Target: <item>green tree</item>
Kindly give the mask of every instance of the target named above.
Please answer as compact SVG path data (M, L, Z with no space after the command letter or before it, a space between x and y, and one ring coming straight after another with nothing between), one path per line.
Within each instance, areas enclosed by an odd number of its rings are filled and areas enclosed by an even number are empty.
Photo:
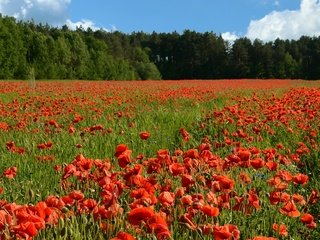
M222 78L225 76L225 72L227 71L226 67L228 59L227 50L227 45L221 36L219 37L212 33L204 33L202 36L202 40L200 45L199 50L201 54L201 66L198 70L199 72L200 78L209 79L213 79Z
M249 49L252 45L250 40L246 38L242 38L244 39L237 39L234 43L231 50L230 57L231 57L230 64L231 76L237 78L246 78L248 77L250 73L249 56Z
M86 40L90 57L90 60L89 75L91 79L106 79L108 75L109 74L105 71L107 70L108 62L112 59L108 58L108 49L106 43L102 41L97 39L93 36L89 36Z
M0 48L1 46L0 55L0 78L5 79L13 79L17 77L21 77L22 78L26 76L27 67L25 59L26 49L24 48L23 41L21 37L22 35L16 23L14 18L10 17L4 17L0 16Z
M274 72L274 77L283 79L287 77L286 73L285 64L284 60L285 60L286 49L285 48L285 43L283 40L277 39L276 39L273 44L273 49L274 57L273 55L274 63L274 69L273 74Z
M156 80L161 79L161 75L156 65L155 64L150 62L149 58L147 53L148 49L141 49L141 47L135 47L133 51L132 63L139 77L139 79L146 80L152 79Z
M290 53L286 52L284 58L284 65L286 73L286 77L289 78L294 78L296 76L298 67L298 63L295 60Z
M86 45L81 35L81 33L77 32L70 32L67 36L67 37L69 41L71 53L71 58L68 78L84 79L88 79L90 78L89 73L89 69L90 55Z
M60 35L55 42L55 49L56 55L55 62L56 62L58 66L57 73L59 79L67 79L71 77L69 73L69 68L71 65L71 51L70 44L63 34Z

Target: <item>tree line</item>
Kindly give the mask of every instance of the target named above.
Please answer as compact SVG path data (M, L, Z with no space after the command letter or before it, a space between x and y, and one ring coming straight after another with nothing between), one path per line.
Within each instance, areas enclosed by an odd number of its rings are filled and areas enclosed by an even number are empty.
M161 79L213 79L236 78L285 78L320 79L320 37L309 37L303 36L298 40L277 40L269 42L263 42L257 39L253 41L246 38L240 38L231 43L212 32L199 33L194 31L186 30L182 33L154 33L135 32L127 34L118 31L112 32L79 28L72 30L65 26L59 28L41 24L37 24L32 21L23 22L0 14L0 79L57 79L130 80Z

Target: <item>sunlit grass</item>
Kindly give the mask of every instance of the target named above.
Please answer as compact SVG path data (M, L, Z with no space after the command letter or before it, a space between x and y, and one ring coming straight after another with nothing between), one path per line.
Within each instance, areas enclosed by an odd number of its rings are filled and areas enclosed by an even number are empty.
M204 229L231 224L237 226L242 240L259 236L275 237L281 239L317 239L320 235L318 228L309 229L300 222L300 217L292 218L278 212L285 202L270 204L269 196L275 188L267 182L281 170L289 171L292 175L303 173L309 177L308 184L301 186L290 181L284 192L302 195L307 204L297 206L301 214L311 213L319 225L320 204L309 204L308 199L312 191L320 189L318 178L320 173L319 152L319 122L320 106L316 99L320 96L319 83L271 81L255 83L251 81L181 82L112 83L82 82L64 82L60 85L55 81L37 83L35 88L29 91L26 83L16 81L10 89L10 82L5 84L0 97L1 108L0 121L7 124L6 129L0 130L0 159L1 171L13 166L17 166L17 174L12 180L2 176L0 180L2 207L10 203L35 205L53 195L59 198L67 195L74 190L82 190L86 199L95 199L98 205L105 205L100 193L105 190L93 179L80 181L75 177L63 179L64 169L80 154L91 161L98 159L111 162L110 174L116 174L115 179L125 185L124 174L137 164L143 164L142 177L157 179L153 195L157 198L164 191L175 193L181 185L181 175L173 176L165 164L149 173L150 161L156 158L159 149L168 149L171 161L178 148L185 154L189 149L197 149L201 156L200 143L210 143L209 149L219 163L216 168L201 157L188 160L184 154L173 160L186 166L189 160L191 165L187 172L195 182L185 189L185 195L201 194L204 198L202 204L212 204L220 209L219 217L206 217L200 210L192 210L192 206L183 206L178 196L170 207L163 207L159 201L151 205L157 213L166 213L168 227L172 239L213 239L213 233L206 235ZM112 239L120 231L125 231L140 239L161 239L157 234L148 232L146 228L133 227L126 220L133 200L129 194L139 186L127 186L116 201L123 212L106 220L93 219L94 210L85 214L77 213L83 201L63 208L60 221L38 232L36 239ZM279 164L276 169L245 167L235 163L227 167L222 164L229 164L227 159L239 153L239 146L244 149L258 148L259 154L251 153L250 160L259 157ZM244 204L252 190L259 199L259 208L250 207L249 213L244 206L242 212L232 209L236 204L235 196L244 197ZM235 182L232 189L224 191L211 189L208 182L218 175L226 175ZM125 144L132 151L128 168L120 168L114 151L119 144ZM205 197L212 191L218 198L228 194L230 206L211 202ZM273 223L286 224L288 237L280 236L272 228ZM192 220L196 227L192 228L181 220L181 216L190 211L195 211ZM12 141L19 148L25 149L23 155L8 149L5 144ZM244 184L238 176L244 173L252 180ZM145 141L138 136L143 130L151 134ZM183 139L180 128L185 129L189 135L188 142ZM41 149L37 145L52 141L52 147ZM298 149L305 152L298 154L299 161L292 161ZM275 154L270 157L267 152L275 148ZM92 176L97 169L96 165L89 171ZM1 232L9 234L8 229L0 229ZM283 164L284 159L289 159L291 163ZM296 91L298 85L307 87Z

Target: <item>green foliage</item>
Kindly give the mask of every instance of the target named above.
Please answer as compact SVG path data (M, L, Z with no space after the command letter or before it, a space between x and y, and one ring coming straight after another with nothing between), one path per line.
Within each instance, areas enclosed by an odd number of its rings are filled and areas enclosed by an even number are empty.
M154 63L150 63L150 62L145 63L139 62L141 63L137 63L137 71L139 75L142 80L157 80L161 79L161 75L156 66Z
M59 28L54 28L48 25L35 24L34 22L17 22L14 18L0 16L0 79L28 79L28 69L33 68L35 72L35 79L66 79L117 80L176 79L212 79L235 78L287 78L320 79L320 37L302 37L298 40L283 40L277 39L273 42L263 42L257 39L253 41L246 38L240 38L231 44L212 32L199 33L194 31L186 30L181 34L176 32L168 33L152 33L134 32L130 34L125 34L118 31L108 32L101 30L94 31L90 29L85 30L81 27L73 31L66 26Z
M47 25L36 25L32 22L18 22L13 18L0 16L0 79L30 79L30 69L33 69L33 74L36 79L74 79L113 80L157 79L161 79L161 75L156 67L149 59L147 52L139 47L133 48L130 44L128 36L121 33L117 33L113 34L101 31L92 32L92 30L85 31L81 28L71 32L65 25L62 29L52 28Z

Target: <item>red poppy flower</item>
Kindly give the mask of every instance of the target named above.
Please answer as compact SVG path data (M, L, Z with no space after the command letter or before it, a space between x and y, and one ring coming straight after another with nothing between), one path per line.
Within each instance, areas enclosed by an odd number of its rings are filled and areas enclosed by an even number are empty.
M182 186L188 188L196 182L194 181L192 175L187 174L183 174L185 175L182 175L181 179L182 183Z
M70 197L75 200L79 200L77 201L84 199L84 193L83 195L82 191L79 190L76 190L72 191L70 194L69 192L69 197Z
M226 160L231 163L238 163L242 160L237 155L232 153L233 154L228 155Z
M77 166L78 170L82 171L82 172L90 170L93 164L93 161L90 159L86 159L82 154L78 154L80 155L77 155L74 162L73 163Z
M68 195L66 196L62 196L60 200L64 205L66 205L70 206L74 205L75 201L75 199L74 199Z
M131 191L130 196L132 198L138 199L142 198L146 198L150 196L150 193L144 188L138 188L140 189L133 190Z
M8 225L12 225L14 220L13 221L13 217L5 210L0 210L0 231L4 230L5 226Z
M265 162L260 158L257 158L253 159L250 161L251 165L254 169L258 169L263 167L265 164Z
M247 173L243 172L242 171L239 175L239 179L242 183L249 184L251 183L251 179L248 175Z
M292 201L287 202L282 208L279 209L280 213L284 214L290 217L298 217L300 216L300 212L298 211L296 206L294 202Z
M320 192L317 190L312 190L312 191L309 197L308 203L312 204L312 205L317 203L319 201L320 197Z
M183 164L179 163L172 163L174 164L170 164L169 167L169 171L173 176L177 176L183 174L185 171L186 170Z
M128 150L128 147L124 144L119 144L116 148L115 157L117 157L121 155L121 154L127 150Z
M313 229L315 229L317 225L314 221L314 217L310 214L307 213L303 214L301 218L301 222L305 224L308 228Z
M92 126L89 128L89 130L90 132L95 131L100 131L104 130L104 127L100 124Z
M201 143L199 146L200 153L201 152L205 150L211 151L210 150L211 146L210 143L209 143L203 142L205 143Z
M162 206L167 207L168 207L174 204L174 199L175 201L174 195L175 194L167 191L165 191L161 193L158 197L158 199Z
M136 240L133 236L125 232L119 232L117 235L117 237L110 239L113 240Z
M132 151L130 150L125 150L125 151L121 153L118 157L118 163L121 168L125 168L131 161L130 162L130 158Z
M191 206L193 202L192 197L193 196L187 195L183 196L182 196L180 200L182 204Z
M182 136L184 141L187 141L185 142L189 141L190 137L190 134L185 130L187 129L181 128L180 129L180 133Z
M30 237L33 237L37 235L38 231L33 222L23 222L25 223L21 223L13 227L14 232L16 232L16 234L21 236L25 239L30 239Z
M128 220L132 225L136 225L138 226L143 222L145 222L146 223L150 218L154 216L154 210L148 207L142 207L140 208L136 208L130 211L128 215Z
M7 131L9 127L9 125L8 124L4 122L0 122L0 129L5 130L3 131Z
M11 142L7 142L6 145L6 149L10 151L11 152L20 154L24 154L25 153L25 149L22 147L17 147L13 141L9 141Z
M232 179L227 176L219 175L213 176L214 180L217 181L218 181L220 188L223 190L229 191L233 189L235 183L233 179Z
M51 141L49 141L45 143L46 147L48 148L52 148L53 144Z
M145 131L142 132L141 131L139 135L142 140L146 140L150 138L150 133Z
M50 197L49 195L45 201L48 207L54 207L60 209L62 209L65 205L65 204L62 200L55 196L51 195Z
M258 196L255 192L254 190L251 190L249 194L248 199L249 205L255 208L256 209L260 209L260 202Z
M98 206L94 209L93 213L94 217L96 220L99 219L110 219L110 218L112 215L112 211L106 208L106 206Z
M170 156L169 154L169 150L167 149L161 149L157 151L157 159L161 164L165 164L167 165L171 164Z
M50 225L54 225L58 224L59 220L60 220L62 215L60 210L55 208L46 208L45 213L46 211L46 218L45 220L46 224Z
M206 206L202 206L201 211L206 215L212 217L217 217L219 214L219 208L210 206L211 205L204 205Z
M301 218L301 222L303 222L305 224L309 224L314 221L314 217L310 214L307 213L303 214Z
M242 161L249 161L251 154L251 152L245 149L241 150L240 149L237 153L237 155L240 159Z
M71 164L67 165L64 169L64 174L62 178L62 179L66 179L71 176L76 172L77 172L77 169L75 165Z
M43 142L42 144L38 144L37 148L40 149L46 149L46 146Z
M74 126L70 125L68 129L68 132L71 134L75 133L75 131L76 131Z
M86 210L90 210L90 211L94 209L97 205L97 204L96 200L92 199L85 199L82 203L81 207L85 209Z
M48 121L48 124L55 127L55 128L59 128L59 126L57 122L53 119L52 119Z
M160 214L155 214L155 215L151 217L148 223L148 227L150 228L149 232L154 232L159 240L162 239L169 239L171 235L166 222L165 217Z
M176 190L175 194L175 198L178 198L183 196L185 192L184 188L182 187L178 187Z
M275 171L278 167L278 163L271 161L269 161L265 163L265 166L271 171Z
M182 156L183 155L183 151L181 149L177 149L176 151L175 149L174 155L177 156Z
M268 184L274 186L274 188L280 191L282 191L286 189L288 185L288 183L283 181L282 181L280 177L275 176L275 177L268 180L267 181Z
M216 240L226 240L233 239L235 240L240 239L240 232L236 226L231 224L226 224L228 225L220 226L215 226L213 229L213 234Z
M187 150L184 154L184 158L190 158L195 159L199 157L199 154L197 149L191 149Z
M280 224L274 223L273 226L272 225L274 231L278 232L280 236L288 236L288 234L287 229L285 224Z
M5 177L9 179L11 179L15 178L15 177L17 173L17 167L13 166L14 167L11 167L7 169L4 170L3 175Z
M290 172L283 170L281 170L277 172L276 176L281 178L283 180L287 182L290 182L292 179L292 174L291 176Z
M299 194L293 194L292 197L293 201L298 204L303 206L307 203L306 202L303 196Z
M303 185L307 184L309 178L308 177L308 176L300 173L293 176L293 181L295 184L299 184Z

